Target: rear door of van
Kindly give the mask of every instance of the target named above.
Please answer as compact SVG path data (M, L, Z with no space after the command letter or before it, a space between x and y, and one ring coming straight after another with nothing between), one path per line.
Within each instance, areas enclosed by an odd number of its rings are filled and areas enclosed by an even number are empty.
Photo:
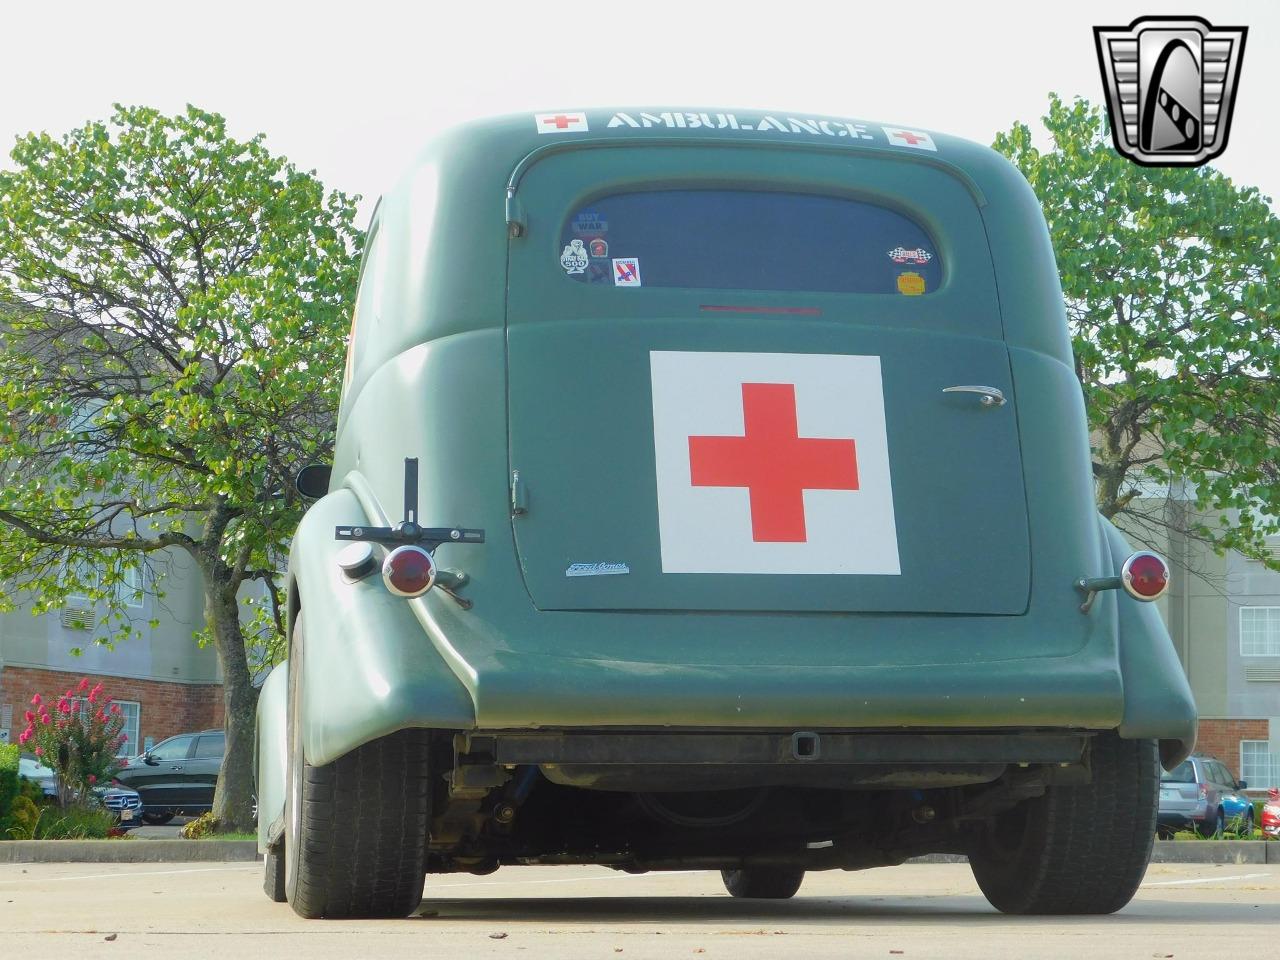
M517 505L512 531L533 605L544 610L793 611L1018 615L1028 606L1031 565L1016 406L991 259L975 196L963 181L939 166L883 155L708 144L704 146L627 145L553 153L530 166L519 187L529 229L509 244L507 319L509 451Z

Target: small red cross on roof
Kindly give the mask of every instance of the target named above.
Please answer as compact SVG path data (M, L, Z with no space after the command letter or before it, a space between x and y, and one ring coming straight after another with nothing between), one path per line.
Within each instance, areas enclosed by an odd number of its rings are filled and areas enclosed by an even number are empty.
M558 129L562 130L567 128L572 123L578 122L579 118L577 115L570 116L559 114L557 116L544 118L541 122L545 125L553 125Z
M902 131L896 130L892 132L895 137L902 139L906 141L913 146L927 139L925 136L909 131Z
M689 436L691 481L693 486L747 487L749 491L754 542L807 542L803 494L806 489L858 490L859 486L855 440L799 438L794 384L742 384L745 436Z

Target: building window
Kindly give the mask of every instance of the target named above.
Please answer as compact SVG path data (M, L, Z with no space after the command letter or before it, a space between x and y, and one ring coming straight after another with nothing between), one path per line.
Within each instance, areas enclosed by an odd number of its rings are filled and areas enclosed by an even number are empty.
M116 757L130 757L139 753L140 706L138 702L115 700L110 702L119 705L124 722L120 732L126 739L118 746ZM74 709L76 714L83 717L88 715L93 708L86 698L74 698Z
M122 571L122 578L116 583L115 588L116 595L119 601L132 608L141 608L143 604L143 576L140 570L132 568L127 568Z
M1241 606L1240 611L1240 652L1242 656L1280 656L1280 607L1254 606Z
M1241 778L1247 783L1250 790L1270 788L1280 783L1280 757L1272 753L1270 741L1264 740L1241 740L1240 745L1241 769Z
M78 588L84 589L86 593L70 593L67 600L87 604L91 603L92 599L87 593L100 590L103 577L101 567L89 560L82 558L77 558L69 565L65 579L74 582ZM123 567L120 572L120 579L112 586L115 601L135 609L144 607L143 575L141 570L130 567Z

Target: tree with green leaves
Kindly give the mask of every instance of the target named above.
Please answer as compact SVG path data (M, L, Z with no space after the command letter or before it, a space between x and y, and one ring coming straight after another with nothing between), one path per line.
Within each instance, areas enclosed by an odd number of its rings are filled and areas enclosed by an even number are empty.
M215 646L223 677L227 746L213 810L226 829L247 829L251 821L253 732L256 697L250 665L252 647L284 639L280 572L287 543L303 509L290 480L298 465L329 459L349 315L363 235L353 225L354 201L266 150L262 136L236 141L221 117L192 108L170 117L148 108L118 106L108 122L91 122L57 139L43 133L20 137L12 153L13 169L0 172L0 514L0 604L31 603L36 613L60 606L69 594L86 595L109 606L117 638L136 629L122 603L128 588L162 594L168 556L187 554L202 574L206 623L199 639ZM243 602L252 591L267 600L250 613Z
M1099 512L1142 537L1186 536L1276 565L1263 539L1276 531L1280 510L1280 221L1255 187L1239 187L1211 167L1142 167L1114 151L1103 111L1080 99L1068 105L1054 94L1044 123L1053 142L1050 150L1036 149L1030 128L1019 122L993 144L1023 172L1042 202L1056 252L1073 339L1075 367L1087 399Z

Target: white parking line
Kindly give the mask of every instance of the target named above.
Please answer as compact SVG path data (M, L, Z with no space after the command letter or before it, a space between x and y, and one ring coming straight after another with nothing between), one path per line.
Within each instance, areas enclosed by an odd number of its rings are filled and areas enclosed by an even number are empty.
M1220 882L1267 877L1271 875L1264 873L1253 873L1241 875L1235 875L1220 877L1212 877L1142 883L1143 887L1152 886L1185 885Z
M485 886L495 886L577 883L626 879L639 879L645 877L652 879L657 875L666 876L701 873L707 873L708 871L685 870L687 871L663 871L647 874L632 874L620 873L609 875L534 880L482 881L465 881L460 883L442 884L432 883L428 878L427 887L428 893L436 890Z
M196 868L176 870L108 873L103 873L91 875L81 875L66 877L51 877L45 878L31 877L9 880L0 880L0 884L37 883L60 881L128 878L209 872L261 870L261 866L249 867L226 867Z

